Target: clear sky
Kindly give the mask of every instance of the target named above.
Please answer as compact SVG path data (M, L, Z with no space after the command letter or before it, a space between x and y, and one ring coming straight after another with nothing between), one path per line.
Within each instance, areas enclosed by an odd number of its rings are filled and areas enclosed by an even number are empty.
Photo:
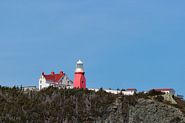
M9 86L18 85L38 85L38 80L42 72L50 73L52 71L58 72L62 69L72 80L75 67L75 63L79 58L84 61L87 80L87 86L95 88L101 87L108 88L136 88L141 91L153 88L172 88L176 89L177 93L185 95L185 6L185 0L180 0L176 1L172 0L0 0L0 84Z

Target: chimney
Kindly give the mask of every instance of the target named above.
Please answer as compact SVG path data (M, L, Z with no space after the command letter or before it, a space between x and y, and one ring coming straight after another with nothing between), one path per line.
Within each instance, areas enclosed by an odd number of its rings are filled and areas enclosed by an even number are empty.
M52 75L56 74L54 73L56 72L51 72Z
M63 74L63 71L60 71L60 74Z
M43 73L42 71L42 75L45 75L44 71Z

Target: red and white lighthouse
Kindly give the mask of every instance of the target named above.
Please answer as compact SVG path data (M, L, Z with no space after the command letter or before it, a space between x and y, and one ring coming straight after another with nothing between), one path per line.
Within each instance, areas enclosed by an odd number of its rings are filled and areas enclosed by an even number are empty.
M74 79L74 88L81 88L85 89L86 87L86 81L85 74L83 66L83 62L80 60L78 60L76 64L76 67Z

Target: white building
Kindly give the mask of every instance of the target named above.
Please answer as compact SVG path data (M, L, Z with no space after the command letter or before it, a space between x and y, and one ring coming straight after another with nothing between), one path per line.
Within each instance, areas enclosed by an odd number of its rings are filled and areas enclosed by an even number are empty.
M39 90L43 89L44 88L48 88L46 87L52 86L62 88L73 88L73 82L70 80L69 79L66 74L61 71L59 74L55 74L54 72L50 72L52 73L47 75L44 73L43 72L39 80Z
M24 86L23 89L25 91L37 91L38 90L36 86Z
M159 89L153 89L156 91L162 92L166 94L176 95L175 94L175 90L171 88L161 88Z
M133 88L128 88L130 89L127 89L124 91L121 92L125 95L135 95L133 94L137 93L137 89Z

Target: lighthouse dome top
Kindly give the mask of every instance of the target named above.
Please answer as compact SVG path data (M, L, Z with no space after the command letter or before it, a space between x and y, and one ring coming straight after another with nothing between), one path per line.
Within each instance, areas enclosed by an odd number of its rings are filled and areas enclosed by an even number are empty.
M78 59L77 64L83 64L83 63L80 59L79 61Z
M78 60L76 64L76 68L75 72L78 72L76 73L80 72L84 72L83 63L81 60Z

